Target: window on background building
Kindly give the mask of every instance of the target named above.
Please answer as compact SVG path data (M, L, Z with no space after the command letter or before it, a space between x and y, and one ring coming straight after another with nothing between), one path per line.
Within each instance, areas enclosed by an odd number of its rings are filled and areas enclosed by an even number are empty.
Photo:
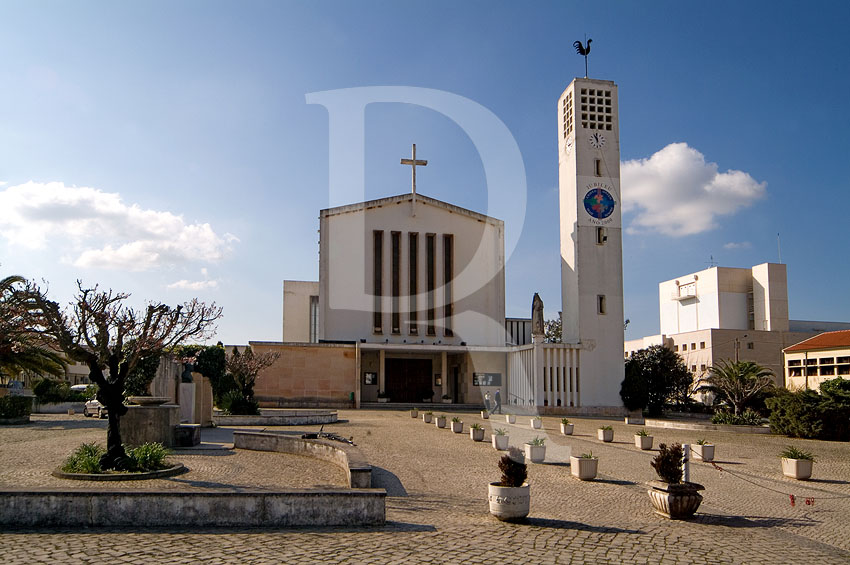
M418 335L418 315L417 304L418 282L418 233L409 233L409 267L408 271L409 277L409 335Z
M692 350L696 350L696 343L691 343L690 348Z
M706 345L707 344L703 341L704 342L700 342L700 349L705 349Z
M394 334L400 334L400 272L401 250L401 236L400 232L393 231L391 234L391 285L392 301L391 332Z
M603 227L596 227L597 241L597 245L604 245L607 241L608 238L607 233L607 229Z
M705 370L706 372L706 366L705 364L701 364L700 366L700 370L704 372Z
M753 350L754 348L754 342L748 342L747 345L747 349L749 350Z
M679 351L679 347L678 345L674 345L674 352L678 352Z
M383 231L376 229L373 233L373 294L374 298L373 311L373 331L376 333L382 333L382 286L383 254Z
M309 321L310 319L309 336L310 343L318 343L318 330L319 308L319 297L314 295L310 297L310 314Z
M598 295L597 298L598 314L603 315L607 314L607 308L606 299L605 295Z
M435 234L426 234L426 258L427 280L427 335L432 336L436 335L435 328L435 287L436 279L435 256Z
M453 268L453 236L449 234L443 234L443 240L444 262L444 299L445 303L444 310L444 321L445 335L449 337L453 336L452 325L453 307L452 290Z
M682 351L687 351L687 344L682 344Z
M691 368L692 372L695 373L696 373L697 368L696 365L692 365Z

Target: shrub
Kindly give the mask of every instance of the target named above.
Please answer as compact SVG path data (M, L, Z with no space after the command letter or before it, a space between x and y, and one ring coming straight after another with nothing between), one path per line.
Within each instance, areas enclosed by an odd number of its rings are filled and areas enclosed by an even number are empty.
M591 451L587 453L582 453L579 458L584 459L592 459L596 457L592 454L592 451Z
M570 424L570 420L566 418L562 418L561 421L561 423L565 425L569 425Z
M523 485L527 477L527 465L516 460L524 457L517 448L511 447L508 455L502 456L498 463L499 469L502 473L501 477L500 486L509 487L519 487Z
M226 415L260 415L259 405L256 401L244 398L240 391L236 390L232 390L224 394L221 401L220 407Z
M663 443L659 445L659 454L653 458L650 464L655 470L661 480L668 483L674 484L682 482L683 471L681 467L683 458L683 451L682 446L678 443L674 443L669 446Z
M17 418L27 416L31 413L31 398L22 396L5 396L0 398L0 418L5 419Z
M736 414L726 411L719 411L712 416L711 422L715 424L740 425L761 425L762 418L760 414L750 409L746 409L740 414Z
M533 439L528 441L527 444L534 446L544 446L545 444L545 439L537 436L536 435Z
M635 435L642 437L649 437L649 436L648 432L644 429L642 429L637 432L636 433Z
M814 456L810 453L789 444L786 449L781 452L780 457L785 458L791 459L806 460L814 461L815 460Z
M454 423L461 423L461 419L459 417L455 416L456 417L452 417L451 421Z
M474 423L470 425L470 429L476 430L483 429L481 425L477 423Z
M36 398L39 403L57 403L66 401L70 394L70 385L66 382L55 379L45 378L36 382L33 387L33 392Z
M94 443L84 443L77 448L65 461L61 468L63 472L72 473L99 474L103 472L100 463L100 459L106 452L105 448L98 444Z
M505 429L503 428L496 428L492 431L494 431L495 435L502 436L507 435L507 433Z
M850 441L850 399L844 400L840 390L834 392L834 386L829 384L824 395L811 390L792 392L785 391L766 401L770 411L770 423L772 432L793 437L843 441Z
M169 452L161 443L154 442L152 443L146 443L133 449L128 451L128 456L131 460L133 470L146 472L158 470L167 467L165 459Z
M602 426L598 429L602 430L609 431L613 430L613 427L609 425L605 425L607 426Z

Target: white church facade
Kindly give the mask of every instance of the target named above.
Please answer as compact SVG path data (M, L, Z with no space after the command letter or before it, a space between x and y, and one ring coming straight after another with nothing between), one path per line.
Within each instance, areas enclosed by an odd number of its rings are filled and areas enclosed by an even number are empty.
M531 336L531 319L505 318L505 261L503 221L417 193L415 188L409 193L321 210L319 218L319 281L284 281L283 342L250 342L256 350L276 350L282 354L277 363L260 374L255 389L258 400L266 406L361 405L372 402L419 403L425 401L481 405L485 393L499 391L505 409L558 413L622 413L619 391L623 376L623 309L617 90L612 82L577 78L557 100L560 165L561 248L564 343L544 343L542 334Z

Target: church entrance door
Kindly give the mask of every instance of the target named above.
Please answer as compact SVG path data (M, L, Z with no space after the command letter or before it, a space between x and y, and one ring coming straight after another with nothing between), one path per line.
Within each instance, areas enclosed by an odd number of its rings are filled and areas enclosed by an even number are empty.
M386 358L385 363L386 378L385 383L386 392L392 402L421 402L423 397L423 391L432 389L432 359L400 359Z

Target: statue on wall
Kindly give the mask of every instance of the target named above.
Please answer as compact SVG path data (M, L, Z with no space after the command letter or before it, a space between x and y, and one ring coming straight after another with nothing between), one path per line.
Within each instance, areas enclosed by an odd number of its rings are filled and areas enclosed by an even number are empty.
M196 359L194 358L187 358L183 360L184 369L181 375L181 383L192 383L193 381L192 373L194 370L194 363Z
M538 293L535 292L532 303L532 335L542 335L545 333L544 324L544 307L543 302Z

